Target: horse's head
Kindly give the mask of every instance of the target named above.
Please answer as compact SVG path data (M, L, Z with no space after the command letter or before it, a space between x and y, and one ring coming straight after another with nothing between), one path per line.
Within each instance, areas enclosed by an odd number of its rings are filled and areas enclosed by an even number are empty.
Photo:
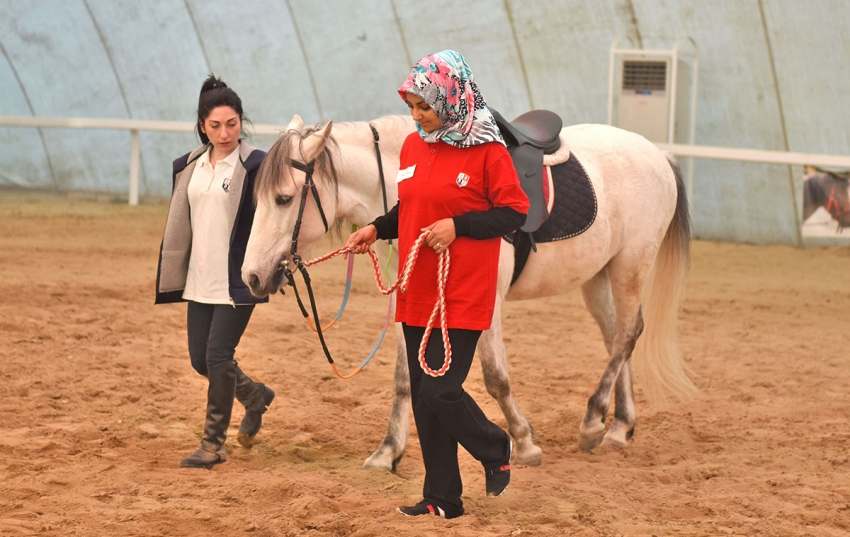
M820 196L822 205L838 223L839 231L846 227L850 227L850 193L848 193L848 187L850 180L845 173L826 172L820 175L820 186L821 192Z
M258 171L255 183L255 197L256 211L242 269L242 279L255 296L262 297L275 292L285 283L283 262L291 260L293 253L306 257L313 245L321 239L335 219L337 200L337 179L330 152L332 121L323 126L304 127L300 117L296 114L286 130L271 148ZM308 179L315 185L316 198ZM297 232L297 240L293 243L293 234ZM297 245L297 251L293 252L293 244Z
M820 207L826 210L834 220L838 222L838 232L850 226L850 194L848 190L850 179L847 172L836 172L824 170L809 176L804 180L803 197L803 220L807 219Z

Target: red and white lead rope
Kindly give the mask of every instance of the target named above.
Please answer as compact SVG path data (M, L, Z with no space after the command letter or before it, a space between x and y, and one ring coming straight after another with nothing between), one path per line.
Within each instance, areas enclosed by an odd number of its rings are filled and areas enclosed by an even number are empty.
M438 254L438 269L437 274L438 298L425 329L425 333L420 344L418 360L423 371L433 377L443 376L449 369L451 364L451 348L448 333L445 299L445 289L449 272L450 256L447 248ZM370 246L368 250L375 272L377 285L382 294L389 295L400 287L402 293L406 293L409 279L423 243L429 232L425 231L417 238L405 263L401 278L389 287L385 287L382 278L379 261L376 253ZM425 351L435 319L439 312L440 317L442 338L445 351L445 359L442 367L437 370L430 368L425 360ZM319 257L303 262L306 267L325 261L350 250L351 249L343 247Z

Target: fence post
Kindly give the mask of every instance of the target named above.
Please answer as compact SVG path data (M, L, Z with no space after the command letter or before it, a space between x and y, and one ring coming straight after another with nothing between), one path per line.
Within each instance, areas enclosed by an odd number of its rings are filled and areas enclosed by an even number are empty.
M140 138L138 129L131 129L131 148L130 171L129 198L129 205L134 206L138 205L139 199L139 179L140 157Z

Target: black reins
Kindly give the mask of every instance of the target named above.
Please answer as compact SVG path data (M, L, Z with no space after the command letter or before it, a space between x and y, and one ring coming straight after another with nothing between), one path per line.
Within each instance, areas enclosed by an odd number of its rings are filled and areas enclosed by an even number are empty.
M341 376L337 371L332 357L325 341L319 317L309 274L302 258L297 252L297 243L308 195L311 191L324 226L326 234L329 230L329 225L323 209L317 187L313 179L315 160L305 164L298 161L290 160L290 166L305 173L305 179L297 217L292 236L290 255L297 269L302 275L308 294L313 318L318 336L326 358L340 377L349 378L358 372L366 363L349 376ZM382 163L379 144L379 136L375 127L370 124L370 128L373 134L385 215L388 211L388 204L385 179ZM304 317L309 317L294 281L293 274L286 260L282 262L284 275L294 291L298 305ZM279 292L284 293L282 287Z
M382 193L384 214L389 212L386 188L379 143L379 135L377 129L371 123L369 126L373 134L380 181Z

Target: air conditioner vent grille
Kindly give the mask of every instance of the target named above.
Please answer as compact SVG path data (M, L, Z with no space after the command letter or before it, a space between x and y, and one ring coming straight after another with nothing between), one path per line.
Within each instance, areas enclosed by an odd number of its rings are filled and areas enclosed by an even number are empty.
M651 91L666 90L667 70L667 62L659 61L633 61L625 60L623 66L623 89L639 91L638 92L650 90Z

